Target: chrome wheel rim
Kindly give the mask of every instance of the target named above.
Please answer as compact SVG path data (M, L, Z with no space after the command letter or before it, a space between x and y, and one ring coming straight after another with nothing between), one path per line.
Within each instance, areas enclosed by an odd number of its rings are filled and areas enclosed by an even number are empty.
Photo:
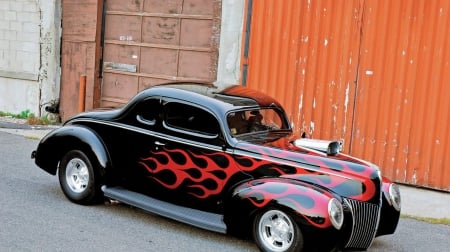
M68 187L74 192L77 193L81 193L85 191L88 185L89 181L89 173L88 168L85 162L82 160L78 158L74 158L69 161L66 168L66 174L65 174Z
M263 215L260 220L258 224L258 234L259 238L265 245L269 250L278 252L285 251L290 248L293 242L294 238L294 227L291 221L287 215L280 211L276 210L270 210Z

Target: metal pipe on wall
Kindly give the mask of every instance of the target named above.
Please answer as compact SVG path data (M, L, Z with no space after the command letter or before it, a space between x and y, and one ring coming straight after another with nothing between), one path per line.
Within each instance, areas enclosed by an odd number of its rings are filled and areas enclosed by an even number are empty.
M86 75L82 75L80 76L79 87L78 105L78 112L84 112L85 110L85 105L86 87Z

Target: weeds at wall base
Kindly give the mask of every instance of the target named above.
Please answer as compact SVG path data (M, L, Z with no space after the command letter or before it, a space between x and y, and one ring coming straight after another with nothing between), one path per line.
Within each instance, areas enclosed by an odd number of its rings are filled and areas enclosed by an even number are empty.
M21 119L26 120L27 124L32 125L51 125L58 124L58 120L57 120L51 116L47 115L46 115L42 117L37 117L28 109L23 111L22 110L19 114L15 114L13 113L0 111L0 117L9 117L17 119Z

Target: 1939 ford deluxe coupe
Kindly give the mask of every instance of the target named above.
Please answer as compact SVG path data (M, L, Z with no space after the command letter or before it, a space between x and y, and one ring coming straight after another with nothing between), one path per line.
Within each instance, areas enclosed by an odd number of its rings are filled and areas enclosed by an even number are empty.
M92 204L107 198L128 204L162 216L212 231L253 239L261 251L291 251L314 250L327 251L343 249L368 249L375 237L394 233L400 216L400 193L397 185L381 175L379 168L371 163L340 153L340 142L296 138L282 106L269 96L242 86L233 85L220 89L212 85L184 83L154 86L137 94L127 105L117 110L85 112L72 118L43 138L32 155L39 167L53 175L58 175L61 188L68 199L78 204Z

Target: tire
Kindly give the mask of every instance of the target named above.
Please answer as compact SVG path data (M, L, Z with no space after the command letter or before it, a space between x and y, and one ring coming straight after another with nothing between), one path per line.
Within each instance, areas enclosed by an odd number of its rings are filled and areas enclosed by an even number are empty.
M261 251L281 252L302 251L304 243L302 232L298 226L289 215L282 211L277 209L268 209L259 213L254 220L253 227L253 235L255 242Z
M101 197L101 191L98 177L91 162L84 152L77 150L72 150L65 154L60 163L58 176L61 188L67 198L73 202L78 204L87 205L97 203Z

